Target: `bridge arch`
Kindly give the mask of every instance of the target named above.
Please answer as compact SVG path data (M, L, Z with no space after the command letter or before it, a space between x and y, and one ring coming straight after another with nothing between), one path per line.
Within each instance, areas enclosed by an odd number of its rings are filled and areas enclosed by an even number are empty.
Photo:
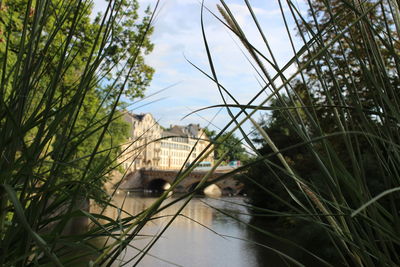
M150 180L147 185L145 189L155 192L161 192L167 190L172 185L165 180L161 178L157 178Z
M236 190L233 188L229 186L227 187L222 188L222 192L224 195L228 195L231 196L235 194Z

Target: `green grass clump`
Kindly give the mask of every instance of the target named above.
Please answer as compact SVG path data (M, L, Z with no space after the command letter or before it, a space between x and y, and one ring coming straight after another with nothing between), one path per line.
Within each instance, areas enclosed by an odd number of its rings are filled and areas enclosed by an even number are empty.
M143 56L154 48L150 41L152 14L148 8L142 16L138 16L138 5L136 1L109 1L103 13L96 16L92 14L93 3L89 1L10 0L0 2L0 212L0 266L21 266L44 265L52 266L73 265L85 259L100 263L100 259L96 260L105 250L104 246L94 247L92 240L104 236L113 238L115 247L123 242L114 234L135 223L133 215L121 222L95 213L89 213L89 201L106 206L111 205L111 201L102 186L112 171L119 167L118 157L122 151L120 147L127 137L127 126L120 117L121 97L135 98L141 96L151 80L154 70L144 63ZM103 226L97 222L100 218L108 222ZM90 220L95 225L88 230L86 226ZM107 258L114 255L108 254L100 258L111 263Z
M274 221L304 230L304 222L314 226L323 236L324 250L308 252L315 253L314 258L322 264L353 266L396 266L400 264L399 214L400 186L399 127L400 123L399 36L399 7L396 1L307 1L305 9L299 8L295 1L278 1L288 41L293 50L293 57L283 66L279 65L269 43L269 38L249 1L243 0L264 47L253 45L228 5L222 0L218 7L220 20L240 41L248 53L248 59L256 71L262 87L252 101L243 104L232 96L219 79L204 27L203 34L211 70L209 77L216 82L221 95L228 95L221 106L225 107L232 118L231 124L243 132L242 125L249 120L253 124L256 137L244 134L244 139L257 155L256 159L247 166L249 170L241 175L246 185L253 212ZM257 122L254 116L263 110L268 111L261 122Z

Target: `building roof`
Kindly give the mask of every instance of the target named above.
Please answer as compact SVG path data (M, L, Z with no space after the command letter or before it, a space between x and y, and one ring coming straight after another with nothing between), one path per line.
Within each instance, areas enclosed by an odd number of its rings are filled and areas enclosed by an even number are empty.
M146 115L150 115L151 117L151 114L149 113L133 114L135 113L126 112L125 115L130 117L136 120L140 121L144 120L143 119Z
M140 114L129 114L136 119L141 121L142 119L143 121L143 117L144 118L146 114L142 114L144 113Z
M177 132L168 130L164 130L162 133L162 136L165 137L176 136L181 137L186 136L182 134Z
M161 133L163 137L172 136L180 137L193 138L207 138L205 135L201 136L203 133L202 129L199 124L190 124L186 126L176 125L171 125L170 129L165 130ZM126 121L130 122L131 124L132 120L134 120L140 122L144 119L146 115L148 115L152 117L152 113L146 113L136 114L128 112L127 111L124 115Z
M190 124L184 128L186 129L186 130L190 136L196 137L200 137L201 131L200 131L201 129L199 124Z
M171 126L171 128L163 132L163 136L177 136L195 138L199 138L200 136L200 134L202 134L200 125L198 124L190 124L186 126L181 126L177 125Z

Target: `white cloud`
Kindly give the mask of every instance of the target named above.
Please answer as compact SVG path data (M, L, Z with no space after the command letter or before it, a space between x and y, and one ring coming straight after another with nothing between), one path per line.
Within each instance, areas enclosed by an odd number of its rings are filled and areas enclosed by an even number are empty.
M155 29L152 39L155 45L154 52L146 58L147 62L157 70L148 93L151 93L178 82L179 84L161 93L153 98L168 97L164 100L147 106L138 110L138 112L152 112L156 118L160 118L163 125L183 123L179 120L190 111L187 107L194 109L210 105L222 103L221 99L214 83L189 64L183 55L210 74L210 71L200 25L200 13L201 5L198 0L167 0L162 2L154 25ZM205 30L217 72L221 82L241 103L246 103L260 90L260 86L257 82L256 73L243 55L238 46L247 53L236 37L209 13L205 12L204 16ZM253 1L253 9L274 52L280 65L283 66L293 55L280 14L279 4L274 1ZM243 1L226 1L252 44L263 53L268 55L266 47ZM222 128L229 118L225 111L218 115L215 121ZM214 14L219 15L216 6L217 0L209 0L204 3ZM213 117L217 110L201 111L200 114L209 120ZM194 115L184 121L205 125L198 116ZM156 0L146 0L140 2L142 6L154 5ZM101 5L96 2L96 10L101 9ZM272 69L268 68L272 74Z

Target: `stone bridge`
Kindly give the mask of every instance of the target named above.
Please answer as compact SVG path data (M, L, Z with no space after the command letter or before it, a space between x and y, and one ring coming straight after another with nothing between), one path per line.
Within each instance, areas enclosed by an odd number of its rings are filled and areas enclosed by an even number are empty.
M119 188L126 190L135 190L140 189L154 191L161 191L167 189L174 181L179 171L169 170L142 169L128 174L122 182ZM212 195L235 195L241 192L243 185L231 177L227 177L204 189L204 193L207 194L208 192ZM207 173L206 171L193 171L176 186L173 191L183 193L193 190ZM224 171L217 171L212 174L207 180L213 180L228 172Z

